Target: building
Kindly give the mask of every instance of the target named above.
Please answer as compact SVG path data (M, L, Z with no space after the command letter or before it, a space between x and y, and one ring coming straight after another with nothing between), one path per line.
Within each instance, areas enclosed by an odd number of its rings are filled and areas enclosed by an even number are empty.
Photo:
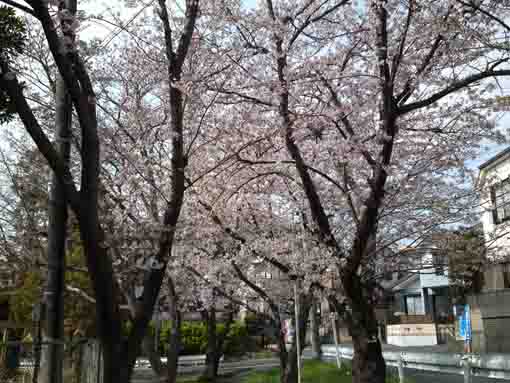
M443 334L453 321L452 308L449 291L448 260L444 250L434 245L434 241L439 239L435 236L416 247L406 248L401 251L400 257L407 262L406 271L400 275L398 280L394 281L387 288L393 297L392 318L386 329L386 343L404 346L418 346L433 345L446 342Z
M441 318L445 318L449 315L450 309L448 299L448 292L449 284L447 260L443 250L437 248L432 245L427 244L416 248L408 248L403 250L406 258L416 260L415 269L407 272L393 285L391 289L395 297L395 307L397 311L408 316L428 316L433 320Z
M510 159L510 147L496 155L479 166L480 173L478 178L477 187L480 192L481 198L480 204L482 209L481 219L483 227L485 241L487 252L487 258L494 263L505 264L510 261ZM508 272L505 267L505 270L501 269L499 275L494 274L487 282L489 282L488 289L510 288L510 278L508 278Z
M486 257L482 290L480 293L468 296L466 301L469 305L471 313L472 335L472 347L474 352L510 352L510 336L508 329L510 322L510 146L483 163L479 167L479 175L476 186L480 193L481 219L483 229Z

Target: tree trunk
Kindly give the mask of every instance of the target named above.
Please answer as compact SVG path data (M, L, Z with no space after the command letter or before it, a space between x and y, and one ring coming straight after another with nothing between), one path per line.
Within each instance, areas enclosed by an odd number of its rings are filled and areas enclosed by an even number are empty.
M277 327L277 336L279 356L280 370L280 383L286 382L286 375L288 360L288 353L286 348L285 337L281 324Z
M317 301L318 300L314 299L310 309L310 333L312 353L312 359L319 360L321 359L321 345L319 333L319 318L317 314Z
M386 376L386 365L382 353L382 348L378 335L378 328L373 301L370 297L372 292L369 287L363 285L361 278L355 274L351 274L344 277L343 283L348 296L351 310L349 314L336 302L335 307L339 315L346 318L352 338L354 351L352 366L352 383L384 383Z
M47 283L44 298L46 311L45 320L45 340L64 342L64 313L65 263L68 213L65 186L56 175L53 174L49 199L48 250L48 264ZM61 76L57 76L55 93L56 117L55 125L56 149L61 155L65 167L69 169L70 153L70 142L72 118L72 101ZM64 349L63 344L49 343L43 349L41 371L38 381L42 383L63 383L63 369ZM65 8L72 14L76 14L76 0L65 0Z
M382 355L382 348L376 332L375 334L358 336L353 336L353 340L354 354L352 364L353 383L384 383L386 375L386 367L384 359Z
M162 363L161 360L159 351L155 350L155 346L154 338L148 334L144 338L142 346L144 352L148 359L152 369L155 374L166 381L172 383L176 381L178 369L178 359L180 348L181 335L180 328L180 318L178 313L176 313L175 320L172 320L171 325L169 343L168 341L167 364Z
M150 334L146 334L142 343L142 348L143 352L147 357L153 371L156 375L160 376L164 374L165 368L161 361L159 350L155 350L156 345L153 338Z
M294 340L291 349L287 353L286 363L285 364L285 368L281 368L281 383L297 383L298 377L297 354L297 349Z
M218 370L218 364L219 360L218 356L221 352L221 350L218 350L217 329L216 311L214 307L212 307L208 311L203 312L203 320L204 318L206 323L207 329L207 337L206 364L205 369L202 374L201 380L212 382L216 379Z
M44 296L46 310L45 321L45 340L63 342L64 324L64 304L63 299L65 287L65 264L68 215L64 187L57 177L53 176L50 195L48 235L48 268L46 289ZM71 100L67 94L62 79L57 80L57 105L56 109L57 119L57 146L63 157L68 161L70 152L69 137L72 112ZM50 343L43 347L43 351L41 371L39 382L56 383L62 383L63 344Z
M203 316L206 321L207 325L208 340L206 356L206 366L201 378L202 381L213 382L217 380L219 367L221 359L224 354L224 344L230 330L231 325L233 321L233 310L229 311L228 317L225 323L225 328L223 332L219 333L217 331L217 321L216 310L213 306L208 312L205 312Z
M178 369L178 359L180 351L181 339L181 319L179 311L175 310L172 314L171 323L171 328L168 351L167 354L167 376L166 383L175 383L176 381Z
M307 319L310 310L312 297L311 294L307 295L303 294L300 298L299 322L300 346L300 350L297 350L297 337L294 335L290 350L286 351L284 337L282 332L280 330L279 333L280 361L280 383L297 383L298 379L298 367L297 363L298 351L300 356L305 347L307 324ZM294 334L298 334L296 330ZM284 351L282 354L282 346Z

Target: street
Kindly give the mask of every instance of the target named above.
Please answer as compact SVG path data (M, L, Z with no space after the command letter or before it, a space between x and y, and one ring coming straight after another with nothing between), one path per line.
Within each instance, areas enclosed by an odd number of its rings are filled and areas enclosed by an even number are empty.
M429 371L406 370L406 374L413 382L418 383L463 383L464 379L463 375L455 374L440 373ZM474 383L484 383L509 382L508 380L485 378L487 377L481 377L473 376L471 382Z
M237 362L224 363L220 369L220 374L242 373L251 370L261 370L279 366L278 359L272 358L270 359L256 359ZM463 375L406 369L405 374L415 383L463 383L464 379ZM132 383L155 383L159 381L150 368L138 369L135 373ZM485 383L510 382L507 380L486 378L474 376L471 383ZM201 373L203 366L179 368L180 374L186 374ZM239 379L236 375L229 380L231 383L237 383ZM395 368L389 366L389 370L393 373L397 373Z

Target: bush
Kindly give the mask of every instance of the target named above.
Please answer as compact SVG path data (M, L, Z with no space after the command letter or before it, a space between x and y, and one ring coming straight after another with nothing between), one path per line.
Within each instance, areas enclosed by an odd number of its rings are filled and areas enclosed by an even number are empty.
M204 354L207 349L207 343L208 339L207 330L207 325L203 322L183 322L181 326L181 355L189 355ZM241 322L234 322L231 326L224 345L225 355L240 355L254 349L253 342L249 336L246 327ZM160 337L160 351L165 354L168 349L168 344L170 336L170 322L164 322L161 328ZM217 327L216 331L219 336L225 333L225 325L221 322ZM152 325L149 332L154 335L154 329Z
M205 323L199 322L196 323L192 322L184 322L181 326L181 354L185 355L202 354L206 353L208 336L207 335L207 328Z
M250 336L246 327L242 322L236 322L232 324L229 332L226 339L224 348L226 356L237 355L241 355L248 352L255 351L256 345L254 339Z

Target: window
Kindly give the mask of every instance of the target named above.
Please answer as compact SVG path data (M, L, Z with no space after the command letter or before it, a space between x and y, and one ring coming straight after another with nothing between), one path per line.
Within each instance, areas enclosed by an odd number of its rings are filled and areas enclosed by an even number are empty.
M9 317L9 302L7 301L5 301L0 303L0 320L3 321L7 321Z
M411 296L406 296L406 302L407 314L410 315L423 315L424 313L423 303L421 295L413 295Z
M494 207L493 214L495 223L498 224L510 219L510 179L507 179L502 182L492 187L491 194L492 200Z
M433 256L433 262L435 270L435 274L439 276L444 274L444 269L446 265L447 259L445 255L440 253L434 253Z

